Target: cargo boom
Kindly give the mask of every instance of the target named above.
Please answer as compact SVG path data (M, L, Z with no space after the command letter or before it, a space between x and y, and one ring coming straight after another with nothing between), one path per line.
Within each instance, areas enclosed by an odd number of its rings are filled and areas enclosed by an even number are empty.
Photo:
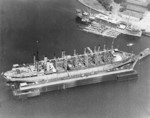
M12 88L13 94L15 96L17 96L21 98L27 97L31 97L39 95L43 92L45 92L49 91L69 88L77 86L85 85L90 84L102 82L104 81L119 80L119 81L132 79L137 76L137 72L133 69L137 61L149 55L150 53L150 49L148 48L146 49L138 55L134 55L134 54L121 51L117 49L113 49L113 48L109 50L103 49L105 50L101 51L99 46L97 50L96 47L93 52L88 46L84 51L84 54L78 55L75 50L73 56L67 55L65 55L65 52L62 52L62 57L60 58L49 59L45 56L44 60L39 61L34 59L34 63L33 64L23 65L17 65L15 64L11 70L4 73L4 77L6 80L8 85Z

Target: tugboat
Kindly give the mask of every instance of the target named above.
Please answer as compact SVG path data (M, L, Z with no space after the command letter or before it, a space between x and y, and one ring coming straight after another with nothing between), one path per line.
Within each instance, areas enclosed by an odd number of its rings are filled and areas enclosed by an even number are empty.
M90 84L106 81L128 79L126 80L133 78L133 75L137 76L137 74L135 70L134 71L134 66L138 60L139 60L150 54L150 49L148 48L142 52L138 55L133 54L118 50L119 49L113 49L113 45L110 50L105 49L105 45L103 50L100 50L100 47L95 47L93 51L88 47L84 49L84 53L82 54L77 54L75 49L73 56L69 55L65 55L65 54L64 50L62 53L62 57L58 58L54 57L53 59L49 59L45 56L44 59L39 61L38 57L34 57L34 61L33 64L26 64L22 65L16 64L13 65L12 69L4 73L3 74L4 77L8 86L12 89L13 93L14 96L18 96L19 98L23 98L36 96L41 94L41 93L49 91L69 88L77 86L85 85ZM109 75L113 76L114 77L105 78Z

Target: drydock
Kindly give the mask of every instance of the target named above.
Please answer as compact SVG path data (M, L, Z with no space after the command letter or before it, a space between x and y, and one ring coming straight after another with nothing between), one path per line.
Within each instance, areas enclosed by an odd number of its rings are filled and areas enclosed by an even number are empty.
M7 85L9 85L13 92L13 96L17 96L20 98L31 97L39 95L44 92L55 90L64 89L73 87L78 86L90 84L106 81L118 80L118 81L134 79L132 78L137 77L137 73L134 69L134 67L138 60L140 60L150 54L150 49L148 48L143 51L139 54L137 55L130 53L124 52L117 49L113 49L107 50L104 47L103 51L100 51L100 47L97 48L95 47L93 52L88 46L84 51L84 54L77 54L75 50L73 56L69 55L65 55L65 52L62 52L62 57L60 58L49 59L46 57L43 58L45 59L40 61L36 58L34 58L34 63L32 64L20 65L17 64L13 65L13 66L12 70L8 71L3 74L6 81Z

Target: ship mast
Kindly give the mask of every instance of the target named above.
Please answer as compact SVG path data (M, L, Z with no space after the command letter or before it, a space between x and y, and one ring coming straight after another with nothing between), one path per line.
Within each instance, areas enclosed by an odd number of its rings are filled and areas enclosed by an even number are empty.
M38 67L39 55L39 48L38 50L39 46L38 44L39 42L37 39L36 44L36 55L34 57L34 64L35 68L37 71L38 72L39 71Z
M112 51L114 47L112 46L114 46L114 42L115 38L113 38L112 44L111 47Z
M36 54L36 61L39 61L39 43L38 45L39 41L37 39L36 44L36 49L37 47Z

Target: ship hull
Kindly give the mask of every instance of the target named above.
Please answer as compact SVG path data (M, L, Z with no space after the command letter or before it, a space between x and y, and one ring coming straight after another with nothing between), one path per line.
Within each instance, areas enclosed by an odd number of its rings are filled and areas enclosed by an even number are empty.
M79 16L76 17L76 22L80 24L87 25L91 24L91 21L83 21L83 18Z
M142 31L137 32L131 31L129 31L125 29L124 30L122 29L116 28L116 31L120 32L120 33L128 35L137 37L141 37L142 33Z
M50 91L65 89L79 86L91 84L103 82L108 81L114 81L114 80L118 81L134 79L136 76L137 78L137 72L135 70L131 69L125 69L127 70L122 70L111 72L100 73L96 75L92 75L88 77L80 77L68 80L63 80L56 82L45 83L37 85L29 86L31 87L22 88L22 90L15 90L13 91L13 95L20 98L24 98L36 96L40 95L42 93ZM22 92L25 91L27 92Z
M95 29L90 28L92 29L88 28L84 28L81 30L88 32L99 35L113 38L117 38L117 37L120 33L119 32L112 29L111 28L107 29L106 30L101 32Z
M120 52L120 53L115 49L113 53L115 53L114 57L118 56L119 57L117 61L115 57L114 63L104 64L98 65L100 66L88 67L88 68L80 64L81 68L79 69L70 70L68 69L61 71L60 67L64 67L60 65L58 67L57 65L59 71L57 73L56 71L52 73L38 72L36 76L35 77L35 73L31 74L34 76L31 76L29 69L32 69L33 66L22 67L15 69L17 68L12 68L12 70L8 71L3 74L4 78L9 82L7 83L11 88L13 92L13 95L18 97L20 98L24 98L36 96L40 95L42 93L50 91L64 89L79 86L91 84L98 83L106 81L114 81L112 80L120 81L133 79L138 76L137 75L136 71L134 69L135 64L140 60L149 55L150 55L150 49L148 48L141 52L137 55L136 56L132 54ZM89 61L90 62L88 58L85 58L84 60L85 65L89 65ZM22 76L21 71L23 71L23 69L26 73L22 75L26 75L27 76ZM109 57L105 50L105 56ZM121 57L124 58L122 61L119 60ZM43 65L41 60L39 64ZM64 62L62 63L58 63L61 64L67 64ZM79 65L75 61L75 65ZM102 51L100 55L104 54ZM81 56L83 55L80 55L80 59L82 59ZM87 57L87 55L84 55L84 57ZM80 61L76 60L78 61L77 62L82 62ZM14 75L16 75L15 77L14 79ZM63 66L65 67L67 67L67 66ZM28 76L26 74L27 72Z

